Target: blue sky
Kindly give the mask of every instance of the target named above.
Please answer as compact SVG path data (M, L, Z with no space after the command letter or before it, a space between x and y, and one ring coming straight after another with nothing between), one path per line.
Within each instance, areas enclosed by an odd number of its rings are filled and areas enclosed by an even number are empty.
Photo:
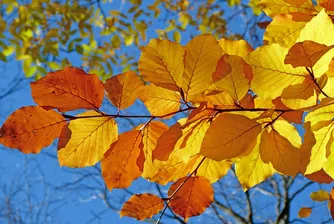
M97 168L71 169L64 167L60 168L56 157L56 141L50 147L43 149L39 155L24 155L16 150L0 149L0 167L2 171L0 175L0 198L13 193L13 206L22 212L25 223L44 223L44 221L52 223L139 223L134 220L126 217L121 219L116 211L108 208L102 198L107 197L111 206L119 209L124 201L130 197L129 193L115 189L111 193L107 191ZM30 105L35 105L30 95L29 79L23 79L19 83L15 92L7 97L0 100L0 125L4 122L7 116L20 107ZM319 187L329 190L333 185L322 185L314 184L305 191L303 196L297 197L293 210L296 217L299 208L306 205L315 206L316 215L306 221L315 223L322 218L328 218L328 212L325 205L320 206L309 199L308 194ZM18 62L0 63L0 69L4 69L0 74L0 92L6 91L13 80L23 77ZM155 184L139 178L128 190L135 193L149 192L158 194ZM260 190L249 191L256 199L256 207L269 210L266 215L270 216L272 202L270 198L262 194ZM231 171L228 176L213 185L218 189L223 189L220 185L232 186L236 184ZM235 32L242 32L244 28L243 21L245 20L241 16L233 21L229 28ZM157 36L155 30L167 25L156 20L147 32L148 40ZM131 114L143 114L147 112L139 102L124 112ZM212 220L208 218L214 211L208 210L205 214L197 218L190 219L189 223L201 223ZM120 132L131 129L131 124L125 120L118 120ZM102 109L107 112L116 112L105 99ZM291 189L291 194L304 184L306 180L302 179ZM237 198L242 193L229 187L230 196ZM52 220L42 220L44 213L52 211ZM119 10L120 1L116 1L108 6ZM138 60L139 51L124 48L124 50L133 53ZM50 211L45 211L45 204L40 204L44 201L49 203ZM225 17L232 15L235 11L227 10ZM164 217L163 222L177 223ZM182 44L186 44L189 39L182 37ZM115 73L122 71L118 68L114 68ZM123 7L125 11L129 7L126 3ZM191 29L186 32L196 32ZM0 224L3 221L0 215ZM80 60L74 58L73 62ZM33 213L31 217L28 212ZM162 190L166 192L166 187ZM15 193L16 189L20 193ZM30 209L29 205L33 205Z

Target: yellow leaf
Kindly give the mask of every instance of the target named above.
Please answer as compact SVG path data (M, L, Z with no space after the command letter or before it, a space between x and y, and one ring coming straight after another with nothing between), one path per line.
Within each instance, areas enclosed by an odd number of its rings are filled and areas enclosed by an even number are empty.
M225 159L229 159L237 157L246 155L253 149L256 144L256 140L258 135L261 131L261 125L255 121L250 119L247 117L240 115L223 113L219 115L216 119L214 119L207 131L204 138L201 149L200 154L214 160L220 161Z
M126 188L131 185L132 181L140 177L141 173L137 165L137 158L139 157L140 151L139 145L142 139L142 136L138 130L134 130L120 134L118 140L111 145L109 150L105 153L104 157L101 162L101 166L102 174L104 180L109 190L111 190L114 188Z
M298 215L298 217L301 218L306 218L310 216L312 212L312 208L307 207L303 207L299 210Z
M80 167L92 166L102 159L105 152L109 149L110 145L117 140L118 134L118 130L116 122L111 118L106 116L104 117L100 117L80 118L70 121L69 125L64 127L61 133L58 144L58 159L61 166ZM76 116L77 117L96 116L101 115L94 111L88 111Z
M219 180L227 174L232 165L232 162L226 161L217 161L207 158L202 162L202 163L198 169L197 171L197 175L206 177L210 182L211 184ZM199 156L197 160L197 163L193 166L197 168L198 163L203 159L203 156Z
M172 90L178 91L181 86L183 73L184 69L184 60L185 50L183 46L177 43L172 42L168 40L152 39L147 46L143 48L138 64L138 67L140 74L143 78L146 81L165 88Z
M313 173L322 169L324 165L327 161L327 154L329 149L327 147L332 145L332 141L330 141L334 127L332 122L330 121L328 122L324 122L316 124L318 125L317 130L313 131L312 130L311 128L307 128L306 131L305 136L309 136L308 137L303 144L304 149L307 154L308 151L310 155L309 162L306 168L305 174L309 174ZM327 144L329 143L330 145Z
M312 16L308 14L293 13L289 14L281 14L274 17L272 22L267 26L266 31L264 35L264 41L268 44L278 43L280 45L284 47L289 48L294 45L302 29L306 24L306 23L312 19Z
M208 128L209 128L210 124L207 119L204 118L192 123L186 127L182 128L182 135L178 140L175 146L174 150L174 154L178 156L185 161L187 161L193 156L199 153L203 139Z
M185 219L186 222L189 217L197 216L203 213L207 207L209 207L213 201L214 192L212 187L209 181L205 177L198 176L194 177L191 177L187 179L187 177L178 180L178 181L171 185L168 191L169 198L183 182L185 182L183 186L175 193L169 204L173 211Z
M180 96L177 92L159 87L152 84L148 84L150 85L146 85L142 91L140 96L140 100L142 100L152 116L162 116L178 111L179 108L181 104L180 101ZM171 116L167 116L163 118L168 118Z
M123 216L127 216L132 217L138 220L145 220L146 218L150 218L154 215L160 212L164 207L164 201L160 198L157 196L153 194L146 193L144 194L138 194L134 195L126 202L124 204L121 210L120 214L121 218Z
M39 153L41 149L51 144L55 138L59 137L62 129L65 124L65 120L63 116L56 112L52 110L47 111L40 107L36 106L29 106L27 107L23 107L17 110L10 115L7 119L2 126L0 130L0 143L7 147L14 148L18 148L21 152L26 153Z
M143 86L144 86L142 81L138 75L132 71L128 71L128 72L123 73L112 77L106 80L105 84L104 82L104 87L108 98L114 105L120 109L124 109L132 105L140 94L140 90L141 91Z
M174 31L173 36L175 42L179 43L181 40L181 35L179 31Z
M284 14L292 12L301 12L311 14L316 12L316 11L311 0L261 0L260 4L265 13L269 16L273 18L275 16L279 14Z
M309 121L310 122L312 127L319 123L320 122L327 121L331 121L334 116L334 99L332 98L324 98L321 102L308 113L305 118L305 122Z
M294 68L290 65L284 64L284 58L288 51L289 50L277 44L271 44L273 45L263 46L250 53L246 58L246 60L253 68L253 77L251 85L252 90L258 95L264 98L273 99L281 95L284 89L289 86L303 82L308 74L305 68Z
M225 60L230 66L232 68L230 72L222 77L220 80L215 82L214 84L217 90L223 91L229 94L232 98L233 99L239 101L246 95L248 91L250 86L250 82L252 78L252 70L251 68L241 57L232 55L225 55L223 56Z
M334 76L330 77L328 77L327 81L324 87L322 88L323 92L325 92L329 97L333 97L334 99Z
M219 44L223 51L223 54L233 55L237 56L244 57L252 51L254 50L253 47L244 40L230 40L223 38L219 40Z
M324 9L322 11L309 22L305 25L305 27L301 30L298 40L297 38L297 42L302 42L306 40L310 40L318 43L319 44L324 44L328 46L330 46L334 44L334 39L332 38L334 35L334 26L331 19L327 14Z
M273 175L275 171L273 168L271 163L265 163L261 160L259 148L260 142L260 134L257 139L257 143L251 153L245 156L238 161L237 161L235 165L235 169L236 175L239 181L242 186L244 191L245 191L254 186L260 183Z
M212 74L215 72L217 63L221 56L222 50L219 45L216 39L212 35L208 34L202 34L192 39L186 46L185 67L182 85L182 89L186 97L186 101L191 101L195 95L203 93L212 83Z
M295 176L299 170L300 160L300 154L299 149L293 146L288 139L284 137L274 129L268 131L267 129L262 132L261 138L261 142L259 148L262 161L266 163L270 162L276 170L284 174Z
M302 83L294 84L296 85L291 85L284 89L281 96L282 103L288 107L292 109L296 109L296 110L309 107L314 106L317 104L317 92L316 94L314 83L309 79L305 79Z
M210 93L198 99L199 102L207 102L212 104L213 105L218 106L218 108L236 108L235 103L231 96L227 93L225 92L217 92L215 91L214 93ZM196 99L195 103L197 101Z
M334 142L334 133L332 130L330 137L326 146L326 155L328 158L327 162L323 165L323 169L332 179L334 176Z

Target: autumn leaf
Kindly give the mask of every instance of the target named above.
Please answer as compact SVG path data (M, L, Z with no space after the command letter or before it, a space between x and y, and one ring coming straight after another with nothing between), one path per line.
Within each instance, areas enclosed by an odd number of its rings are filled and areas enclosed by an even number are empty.
M216 39L210 34L203 34L194 38L185 46L186 50L185 62L185 67L182 84L182 89L188 102L195 98L196 95L201 94L212 84L212 74L216 71L216 66L222 54L222 50L219 45Z
M127 202L125 202L121 210L120 214L121 218L123 216L127 216L132 217L138 220L145 220L146 218L150 218L154 215L160 212L164 207L164 202L162 199L157 196L153 194L146 193L144 194L136 194L131 197Z
M316 125L321 122L328 121L332 120L332 119L334 116L334 100L331 98L325 98L315 107L307 114L305 118L305 122L310 122L312 127Z
M249 89L250 85L250 81L252 80L253 76L251 67L239 56L227 55L223 56L225 62L229 64L231 68L230 72L225 75L221 76L221 79L216 81L214 84L217 90L223 91L227 93L235 100L240 101L247 93Z
M305 177L315 182L322 183L331 184L329 183L333 182L333 178L332 178L322 169L318 171L311 174L305 175Z
M334 26L331 19L327 14L323 8L310 22L309 21L301 31L299 36L296 42L302 42L306 40L314 41L315 42L319 44L323 44L329 46L333 45L334 43L334 42L333 38L331 38L334 34ZM326 30L326 32L322 31Z
M104 84L105 91L108 98L114 105L120 109L124 109L132 105L139 96L142 89L144 85L142 81L138 75L132 71L128 71L128 72L123 73L112 77L106 80Z
M137 159L140 153L140 148L139 146L142 140L142 136L138 130L133 130L131 131L122 133L118 136L118 140L111 145L109 150L105 153L104 157L101 162L102 175L105 182L109 190L111 190L114 188L126 188L131 185L132 181L140 177L141 173L137 165Z
M325 9L327 10L325 11L334 11L334 2L333 2L330 0L317 0L318 4Z
M18 149L24 153L39 153L41 149L48 146L52 143L54 139L59 137L61 131L66 122L63 116L56 112L52 110L47 111L40 107L36 106L29 106L27 107L22 107L11 114L7 119L2 126L0 130L0 143L7 147L14 148Z
M272 44L276 43L284 47L289 48L294 45L301 31L305 26L307 22L308 22L312 19L312 15L308 14L300 13L291 13L289 14L280 14L275 16L272 21L267 27L264 36L264 42L267 44Z
M178 91L181 86L183 73L184 69L184 60L185 50L183 46L177 43L172 42L168 40L152 39L147 46L142 49L142 52L138 63L138 67L140 74L146 82L149 82L161 87L163 87L171 90Z
M213 120L205 135L200 152L200 154L214 160L221 161L221 160L234 158L240 156L247 155L254 147L256 143L256 139L258 135L261 131L261 125L255 121L241 115L223 113Z
M334 219L334 188L332 188L330 194L330 200L329 198L330 202L330 211L333 221Z
M223 38L219 40L219 44L223 51L223 54L233 55L241 57L244 57L254 50L252 46L244 40L231 40Z
M317 12L316 11L311 0L261 0L260 4L265 13L269 16L273 18L275 16L279 14L283 14L293 12L301 12L311 14L315 12Z
M328 192L324 190L320 189L320 190L313 192L310 194L310 198L314 201L318 201L319 202L329 200L329 196L330 196Z
M186 222L189 217L197 216L203 213L208 206L213 202L213 196L214 192L210 183L205 177L198 176L194 177L185 177L178 180L178 181L171 185L168 191L168 197L174 196L170 200L169 204L173 211L185 219ZM184 182L185 182L181 188L174 194L175 190Z
M227 174L230 169L232 165L232 162L228 161L218 161L207 158L205 158L205 159L201 164L197 170L197 172L196 172L198 176L202 176L209 180L211 184L214 183L219 180ZM199 163L203 160L203 156L198 156L197 161L194 165L194 167L197 167Z
M262 161L266 163L270 162L276 170L280 172L291 176L295 176L299 170L299 166L300 154L299 149L295 147L285 138L273 129L269 131L268 130L264 130L261 136L260 151Z
M62 112L79 109L95 109L101 106L104 95L103 83L100 80L96 74L87 74L81 69L73 67L67 67L62 70L49 73L44 77L35 82L31 82L32 95L33 99L38 105L47 109L55 108Z
M170 113L177 112L181 104L180 100L181 100L180 96L177 92L159 87L152 84L148 84L150 85L146 85L140 95L140 100L144 102L145 105L151 114L151 115L156 116L162 116L167 115ZM170 118L170 116L166 116L163 118Z
M245 191L260 183L273 175L275 171L273 168L271 163L264 163L261 159L259 148L260 144L260 134L257 140L257 142L254 148L251 152L251 153L243 157L238 161L236 162L235 167L235 172L238 179L244 191Z
M69 124L62 129L58 144L58 159L61 166L80 167L93 166L102 159L105 152L109 149L110 145L117 140L118 134L118 129L115 120L106 116L100 116L100 114L94 111L87 111L76 116L78 119L71 120Z
M171 153L174 149L174 147L178 140L182 135L181 124L178 122L173 125L165 132L158 138L156 147L153 152L152 154L152 158L153 160L158 159L156 160L166 161Z
M247 63L253 67L253 74L254 76L252 80L251 87L254 92L263 98L274 99L282 94L283 90L288 86L297 84L303 82L308 74L305 68L294 68L290 65L284 64L284 59L289 50L277 44L271 44L271 45L259 47L259 48L249 54L246 58Z
M301 218L306 218L310 216L312 212L312 208L307 207L303 207L299 210L298 215L298 217Z

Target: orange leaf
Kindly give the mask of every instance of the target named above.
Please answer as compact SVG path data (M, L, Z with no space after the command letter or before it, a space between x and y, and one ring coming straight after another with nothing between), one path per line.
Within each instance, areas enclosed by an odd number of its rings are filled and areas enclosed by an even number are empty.
M321 189L315 192L313 192L310 194L310 198L314 201L318 201L319 202L329 200L330 195L329 194L327 191Z
M120 109L124 109L132 105L140 94L141 89L144 85L142 81L138 75L132 71L127 71L127 72L114 76L106 80L106 83L104 83L104 87L106 91L108 99L117 107Z
M213 197L214 193L213 189L209 181L205 177L199 176L194 177L185 177L178 180L178 181L171 185L168 191L169 198L183 182L185 182L183 186L178 190L170 201L170 206L175 213L183 217L186 222L188 218L193 216L197 216L203 213L207 207L209 207L213 201Z
M334 11L334 2L331 0L317 0L318 4L324 8L327 10L325 11Z
M67 67L62 70L49 73L44 77L35 82L31 82L32 95L33 99L39 106L47 108L55 108L62 112L79 109L93 109L98 108L101 106L104 95L103 84L95 74L88 74L79 68L71 67Z
M118 134L118 128L115 120L110 117L104 116L99 116L100 114L95 111L87 111L76 116L78 117L85 116L85 118L79 118L71 121L68 125L64 127L61 133L58 144L58 159L61 166L80 167L93 166L102 159L105 152L109 149L110 145L117 140Z
M167 161L170 154L174 149L174 147L178 140L182 135L181 125L180 123L176 123L173 125L165 132L160 136L157 142L157 145L153 152L152 157L153 160L157 159L163 161Z
M191 101L196 95L201 94L212 84L212 74L215 72L218 61L221 57L222 51L216 39L210 34L203 34L194 38L186 45L185 68L184 72L182 85L182 89L186 97L187 101Z
M299 170L300 160L300 154L299 149L292 145L288 139L284 137L278 132L273 129L270 131L264 130L261 137L260 150L261 157L262 161L266 163L270 162L276 170L285 174L293 176L296 175Z
M240 115L223 113L216 118L208 129L203 140L201 149L200 154L209 158L219 161L226 159L229 159L248 154L255 146L258 134L261 132L261 125L255 121L247 117Z
M36 106L29 106L27 107L23 107L17 110L10 115L2 126L0 130L0 143L7 147L13 148L17 148L24 153L39 153L41 149L51 144L55 138L59 137L60 133L62 129L65 124L65 119L58 113L52 110L47 111L40 107Z
M280 14L284 14L292 12L303 12L309 14L316 12L314 8L313 4L311 0L262 0L260 3L265 13L272 18L276 15Z
M312 212L312 208L307 207L303 207L299 210L298 215L298 217L301 218L306 218L310 216Z
M137 194L132 196L123 206L120 213L121 217L123 216L127 216L132 217L138 220L143 220L147 218L151 218L154 215L161 211L164 207L164 201L160 198L157 196L153 194L146 193L144 194Z
M152 39L147 46L143 48L139 61L138 66L140 74L145 81L149 82L161 87L176 91L178 91L181 86L182 81L182 77L184 69L184 60L185 50L183 46L177 43L172 42L167 40Z
M333 187L330 193L330 206L331 204L330 208L330 212L333 220L334 220L334 187Z
M104 157L101 162L102 170L102 175L107 186L110 191L114 188L126 188L131 185L132 181L140 177L141 173L137 165L137 159L140 153L140 149L139 146L142 140L142 136L139 131L134 130L132 131L126 132L119 135L118 141L113 143L110 147L110 149L106 152Z
M323 44L320 44L309 40L305 40L307 41L300 42L293 45L286 56L284 63L286 64L290 64L294 67L302 66L303 67L312 67L317 63L320 58L333 48L333 46L327 46ZM330 58L329 61L331 60Z

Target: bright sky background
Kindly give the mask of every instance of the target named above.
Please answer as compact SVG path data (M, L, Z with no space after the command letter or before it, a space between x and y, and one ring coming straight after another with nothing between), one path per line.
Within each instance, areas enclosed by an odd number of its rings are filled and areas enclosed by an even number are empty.
M56 141L52 146L44 149L37 155L25 155L16 150L6 149L0 149L0 201L4 194L11 192L15 189L19 189L20 192L15 206L23 208L23 212L30 210L27 206L21 203L30 195L31 204L39 204L44 195L57 202L49 207L56 210L52 217L56 219L50 223L90 223L95 214L98 215L107 208L104 203L97 195L100 193L93 189L104 189L104 184L102 178L96 178L88 177L86 182L71 186L75 189L62 191L58 190L55 192L49 188L49 192L44 192L43 183L44 182L55 187L63 186L80 178L84 172L86 173L97 172L94 168L79 169L59 168L58 162L54 157L56 154ZM15 110L23 106L31 105L35 105L30 94L29 80L24 79L17 86L17 91L4 99L0 99L0 125ZM0 83L0 93L7 90L9 85L15 77L21 78L21 74L16 62L11 63L0 63ZM120 219L119 214L109 209L101 215L101 220L95 219L93 223L139 223L134 220L129 218L124 218ZM146 192L157 193L154 184L149 184L144 180L141 179L134 182L130 190L136 193L142 193ZM297 211L301 206L312 205L308 196L312 189L310 187L305 193L304 197L298 200L295 210ZM112 193L106 193L116 199L112 203L119 206L119 201L123 201L129 197L123 198L123 190L113 190ZM165 25L158 21L154 21L152 26L150 26L147 35L148 39L156 37L155 30ZM138 102L133 106L124 113L141 114L147 113ZM313 223L317 223L321 217L329 217L324 208L320 205L318 211L319 216L315 219L307 220ZM235 20L229 27L234 30L243 30L242 18ZM125 121L119 121L119 128L120 132L126 131L131 127L129 122ZM205 222L205 215L198 218L190 219L190 223L201 223ZM102 109L107 112L115 112L116 110L107 105L109 104L106 100ZM109 8L119 9L121 1L114 1ZM331 189L332 185L321 185L327 190ZM38 212L39 207L32 208L31 212L36 213ZM30 223L35 221L26 216L26 221ZM133 51L132 53L139 59L139 52ZM93 188L88 191L83 191L87 186ZM189 40L182 38L182 44L184 44ZM123 7L125 13L128 6L126 3ZM234 12L226 11L226 17ZM268 203L265 201L261 201L259 196L259 203Z

